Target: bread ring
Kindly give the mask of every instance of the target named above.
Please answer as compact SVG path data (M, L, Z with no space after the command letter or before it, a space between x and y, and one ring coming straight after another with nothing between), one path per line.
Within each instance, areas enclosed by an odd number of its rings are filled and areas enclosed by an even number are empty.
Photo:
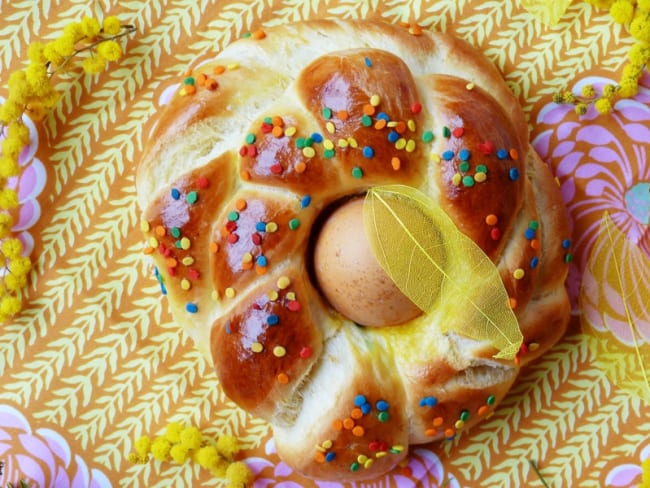
M409 445L453 437L480 420L498 404L517 377L519 366L546 352L565 333L570 307L564 287L570 250L568 222L557 185L548 169L530 147L524 114L495 67L468 43L438 32L414 33L400 26L368 21L313 21L270 28L265 33L236 41L211 60L200 60L158 120L137 172L137 189L148 244L175 319L213 363L224 392L243 409L272 423L279 456L309 477L333 480L372 479L393 468L407 453ZM335 309L322 293L314 272L313 245L329 211L372 186L395 183L412 186L428 194L497 265L525 340L518 362L494 360L491 345L441 331L439 325L445 318L434 310L390 327L363 327ZM375 284L361 282L361 289L372 292Z

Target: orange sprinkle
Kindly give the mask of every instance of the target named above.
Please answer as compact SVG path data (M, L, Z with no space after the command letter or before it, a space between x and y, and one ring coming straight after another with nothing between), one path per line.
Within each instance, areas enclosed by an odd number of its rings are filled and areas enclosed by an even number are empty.
M144 248L143 253L146 255L152 254L155 250L153 247L149 246L148 246Z
M342 120L343 121L347 120L349 118L349 114L347 110L339 110L336 115L338 119Z
M373 105L369 104L365 104L363 107L363 113L366 115L371 116L375 114L375 108Z
M207 80L207 76L203 73L200 73L196 78L196 83L202 86L204 85Z
M298 174L302 173L306 170L307 166L305 162L301 161L295 165L295 170Z
M365 432L365 430L362 426L358 425L352 429L352 434L357 437L361 437L364 436Z
M196 87L193 85L185 85L184 88L186 94L190 95L196 93Z
M271 120L272 120L272 125L275 126L284 127L284 122L281 116L273 116Z
M512 297L509 297L509 307L512 309L516 308L517 304L517 302L516 298Z
M218 88L218 84L216 80L212 78L208 78L205 83L206 88L211 91L213 91L217 89Z
M325 463L326 461L325 457L325 453L321 452L322 451L317 451L314 458L317 463Z
M246 209L247 207L247 203L245 199L238 199L236 202L236 206L237 210L242 211Z
M289 380L289 378L287 374L283 373L279 373L277 376L277 379L278 383L283 384L287 384Z
M192 75L192 71L193 70L190 69L186 70L183 74L184 77L188 77Z
M255 266L255 270L257 274L261 276L267 273L268 269L268 267L266 267L260 266L256 264Z
M363 413L361 409L357 407L352 410L350 416L354 419L359 419L363 417Z
M374 125L374 128L378 130L380 130L386 127L387 122L384 118L377 120Z
M258 40L262 39L266 37L265 31L261 29L260 29L253 32L251 37L254 39Z
M274 137L279 138L283 136L284 135L284 131L283 127L279 125L275 125L272 130L271 132Z
M537 239L533 239L530 241L530 245L532 249L538 250L540 246L539 240Z
M240 172L240 176L243 180L248 181L252 180L251 179L251 176L249 172L245 170L243 170Z
M409 33L413 35L418 36L422 34L422 28L417 24L413 24L409 29Z
M174 268L178 266L178 261L174 258L168 258L167 257L166 262L167 267L172 268Z
M400 471L403 476L407 477L411 477L412 475L412 471L410 467L408 466L403 466Z
M253 262L251 261L249 262L242 262L241 268L243 269L241 270L249 270L253 268Z
M398 121L395 127L395 131L399 134L403 134L406 130L407 126L405 122L401 121Z
M230 233L230 232L224 225L221 229L221 233L222 237L227 237Z
M454 437L455 435L455 430L451 428L447 428L444 432L446 438Z
M513 160L518 160L519 156L519 154L516 148L512 148L509 152L510 156Z
M209 249L211 253L215 253L218 252L219 248L219 244L213 241L213 242L210 243L210 245Z
M213 74L219 75L224 73L226 69L225 66L221 65L216 65L218 66L213 67Z
M335 419L332 424L332 428L337 431L341 431L343 428L343 422L339 419Z
M486 224L492 226L496 225L498 222L498 218L497 216L493 214L489 214L485 219Z
M478 410L478 415L482 416L486 414L489 410L489 406L487 405L482 405Z
M437 429L426 429L425 431L425 435L431 437L435 436L437 431L435 430Z
M399 20L398 25L404 28L409 28L410 26L410 24L408 22L404 21L400 21Z
M162 237L165 236L166 232L165 228L161 225L159 225L155 228L155 232L158 236Z
M352 430L355 425L355 423L353 419L348 417L349 418L344 419L343 422L343 428L345 428L347 430Z
M442 425L444 421L445 420L441 417L437 417L433 419L433 425L434 427L438 427Z
M401 167L401 160L397 157L393 157L391 160L391 164L393 169L395 170L399 170Z

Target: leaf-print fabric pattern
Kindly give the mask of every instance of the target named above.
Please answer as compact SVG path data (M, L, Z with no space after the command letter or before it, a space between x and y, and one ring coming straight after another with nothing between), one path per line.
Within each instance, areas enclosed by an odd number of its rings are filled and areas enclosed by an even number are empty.
M169 421L198 425L207 434L234 433L242 439L249 464L258 474L257 487L320 486L286 469L269 446L269 426L241 412L224 396L209 366L173 323L143 250L133 179L135 167L155 117L190 62L254 30L279 23L310 18L378 17L390 22L406 21L457 34L481 49L502 72L529 117L537 147L556 172L575 224L573 289L602 206L610 208L616 223L648 250L647 223L636 209L645 202L642 184L648 180L648 110L650 95L646 89L614 117L577 119L568 108L549 104L554 91L600 77L615 78L624 58L625 31L613 25L610 17L582 1L572 3L557 25L549 29L514 2L475 0L361 0L226 0L121 2L111 1L0 1L0 96L4 96L9 73L24 63L29 42L53 39L66 23L84 16L118 15L123 22L137 25L137 34L125 41L125 57L107 72L88 79L75 71L55 79L62 97L53 115L32 131L34 140L25 160L33 161L19 184L24 206L20 233L32 235L35 266L22 314L0 328L0 404L22 427L1 434L0 442L17 452L26 436L54 450L36 463L14 462L5 446L0 454L5 467L0 486L23 477L37 486L70 486L79 474L117 487L220 486L219 481L192 466L153 463L132 466L127 460L137 436L160 434ZM528 368L492 417L454 441L415 447L407 464L379 480L358 484L358 488L513 486L540 486L529 462L534 459L550 486L602 487L616 466L638 466L650 435L650 408L614 386L605 372L593 367L593 353L577 335L572 334Z

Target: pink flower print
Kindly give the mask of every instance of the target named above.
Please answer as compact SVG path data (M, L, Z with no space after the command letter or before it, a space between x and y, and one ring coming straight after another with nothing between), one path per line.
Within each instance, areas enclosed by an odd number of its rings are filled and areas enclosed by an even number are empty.
M28 421L19 411L12 407L0 404L0 458L4 463L4 468L0 478L0 486L4 486L8 483L16 483L21 479L27 481L30 487L83 488L102 488L111 486L109 479L98 469L90 469L81 457L72 453L68 444L62 436L53 430L41 428L33 430Z
M641 81L639 94L633 99L618 101L614 113L604 116L598 115L592 107L585 116L578 117L570 106L551 103L542 108L537 116L536 136L533 140L533 145L542 158L551 164L559 181L563 198L566 203L573 229L572 249L575 258L571 266L568 284L571 297L575 306L586 261L596 238L602 215L607 210L615 225L650 258L650 159L650 77L646 74ZM573 89L577 94L585 84L593 84L597 89L613 81L602 78L589 77L577 82Z
M645 460L650 459L650 443L641 450L639 458L639 464L626 463L618 465L613 468L607 473L605 481L605 486L609 488L635 488L639 487L642 480L642 469L641 465Z
M460 488L458 481L453 475L445 474L444 468L438 456L430 450L418 448L411 451L409 455L408 466L411 472L411 477L401 474L396 470L375 481L367 481L356 483L345 483L321 481L313 482L320 488L386 488L390 487L409 488L435 488L442 486L453 488ZM302 488L301 484L290 479L294 474L291 468L277 457L274 441L270 439L265 446L265 457L252 457L247 459L246 463L255 475L254 488Z
M24 148L19 156L19 165L22 169L20 177L8 178L7 187L17 190L20 206L13 230L23 244L23 255L28 256L34 248L34 240L30 230L36 223L42 214L38 198L46 185L47 175L44 165L35 155L39 145L38 132L32 121L25 115L22 120L29 130L30 136L30 144ZM0 141L6 137L6 132L0 132ZM0 104L4 100L0 98Z

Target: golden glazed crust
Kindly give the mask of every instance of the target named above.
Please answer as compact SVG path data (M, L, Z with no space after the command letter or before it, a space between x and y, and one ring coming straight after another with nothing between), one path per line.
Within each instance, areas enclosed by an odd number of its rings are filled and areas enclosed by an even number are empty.
M563 335L570 307L564 287L569 230L562 199L551 173L529 146L525 116L496 69L480 53L465 42L440 33L425 32L415 37L402 27L376 22L315 21L269 28L264 39L240 39L211 60L200 60L158 121L137 172L137 188L148 245L175 318L214 365L225 393L244 409L272 423L279 453L290 465L309 476L333 480L372 479L392 468L406 455L409 445L452 437L479 421L497 405L515 380L521 365L544 353ZM434 310L396 327L362 328L335 311L321 295L311 272L312 247L319 225L337 202L363 194L371 186L397 183L416 187L435 199L466 235L473 239L497 265L525 339L518 361L494 361L490 345L440 331L449 318Z

